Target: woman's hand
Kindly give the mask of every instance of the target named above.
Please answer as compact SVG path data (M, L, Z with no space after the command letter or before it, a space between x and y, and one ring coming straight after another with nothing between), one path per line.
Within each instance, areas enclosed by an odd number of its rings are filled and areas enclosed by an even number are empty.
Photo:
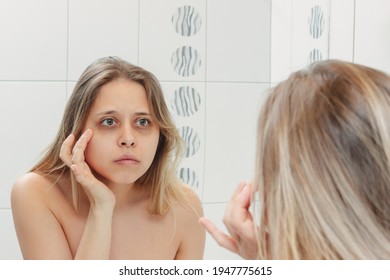
M221 246L240 256L245 259L256 259L258 255L258 247L255 226L252 215L249 211L251 200L251 187L242 181L233 194L226 209L223 221L229 233L229 235L218 229L211 221L204 217L199 220L201 224L217 242Z
M88 165L85 161L84 153L88 143L92 137L93 133L92 129L87 129L75 143L75 138L72 134L65 140L61 148L60 157L70 168L75 176L76 180L81 184L90 202L90 209L84 230L74 259L109 259L111 248L112 224L112 219L115 203L115 195L110 189L93 175Z
M70 134L63 143L60 153L60 157L64 162L72 171L78 183L80 183L84 190L91 204L91 208L108 206L113 208L115 204L115 196L111 190L94 176L85 160L84 153L88 143L93 136L93 132L91 129L87 129L75 143L75 139L74 135Z

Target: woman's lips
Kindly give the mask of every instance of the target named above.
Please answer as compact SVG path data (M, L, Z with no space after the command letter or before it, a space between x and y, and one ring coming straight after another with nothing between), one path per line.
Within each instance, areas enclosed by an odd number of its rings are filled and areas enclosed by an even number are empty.
M113 162L123 165L131 165L138 164L139 162L139 160L133 156L129 155L126 155L122 156Z

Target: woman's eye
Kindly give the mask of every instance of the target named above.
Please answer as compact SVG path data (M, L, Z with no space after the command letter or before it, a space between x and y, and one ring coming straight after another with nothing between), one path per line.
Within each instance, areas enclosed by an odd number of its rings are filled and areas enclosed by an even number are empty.
M144 127L147 127L150 123L151 122L147 119L141 119L137 120L137 125Z
M104 126L108 126L106 127L112 126L116 124L116 121L114 119L110 118L106 119L105 119L101 121L101 124Z

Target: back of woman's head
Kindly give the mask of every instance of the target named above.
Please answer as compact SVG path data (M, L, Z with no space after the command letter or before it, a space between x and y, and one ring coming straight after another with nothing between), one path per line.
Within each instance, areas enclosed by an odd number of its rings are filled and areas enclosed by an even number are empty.
M382 72L360 65L332 60L312 64L309 68L292 74L288 79L275 87L266 101L259 118L258 143L255 184L260 193L262 207L260 235L268 238L260 238L260 258L301 259L367 259L390 258L390 82L390 78Z

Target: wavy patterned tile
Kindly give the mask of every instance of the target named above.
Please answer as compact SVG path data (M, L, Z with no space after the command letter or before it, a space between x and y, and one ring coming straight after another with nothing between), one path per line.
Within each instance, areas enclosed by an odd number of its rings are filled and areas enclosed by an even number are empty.
M190 46L183 46L176 49L172 55L171 59L171 63L173 68L175 72L181 76L186 77L191 76L196 74L201 65L201 59L199 54L197 50Z
M178 175L181 180L190 186L194 188L198 188L199 186L199 182L198 177L195 171L189 168L185 167L184 167L179 170Z
M201 105L201 99L199 94L193 87L187 86L182 86L176 90L175 90L174 94L171 100L171 107L174 112L178 115L183 117L187 117L191 116L197 112L198 112Z
M196 34L200 29L202 25L202 19L200 14L194 7L190 6L182 6L184 7L179 7L173 15L172 18L172 22L174 29L179 35L184 36L191 36Z
M316 5L311 8L309 17L308 21L309 33L312 38L317 39L322 36L323 33L325 28L325 18L324 11L322 7L318 5Z
M310 64L317 61L321 61L323 58L323 56L320 50L318 49L314 49L310 51L308 60L308 64Z
M179 132L184 141L186 146L185 157L189 157L192 156L199 150L200 146L200 138L197 132L192 128L188 126L184 126L184 127L179 128Z

